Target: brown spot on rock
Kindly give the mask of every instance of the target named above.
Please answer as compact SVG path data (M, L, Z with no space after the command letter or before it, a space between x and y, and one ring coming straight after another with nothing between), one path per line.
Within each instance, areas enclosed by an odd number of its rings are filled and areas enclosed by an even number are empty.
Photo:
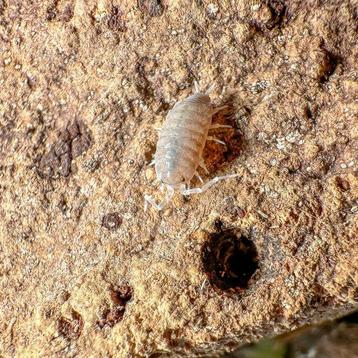
M73 17L74 13L73 6L72 4L68 4L65 8L62 15L62 20L65 22L69 22Z
M56 18L57 14L57 10L58 0L54 0L51 5L47 8L46 14L46 18L48 21L52 21Z
M275 27L281 27L284 21L285 17L287 17L287 8L285 0L267 0L267 4L271 12L272 17L270 23L266 25L268 29L272 29Z
M6 2L4 1L6 0L0 0L0 15L1 17L4 13L7 6Z
M79 156L89 148L92 143L89 131L83 123L75 121L69 125L59 133L57 141L52 146L49 152L45 154L41 157L37 166L38 172L41 177L54 179L61 176L66 177L71 173L71 166L72 160Z
M68 340L74 340L79 338L81 334L83 326L83 320L80 314L73 310L71 319L65 318L66 317L61 317L58 322L58 327L57 327L59 334Z
M111 288L110 291L111 298L114 303L118 305L124 305L131 299L133 294L133 290L131 286L126 285L122 285L117 288Z
M245 210L238 206L235 201L234 198L230 197L226 200L226 204L224 208L225 212L227 212L230 216L232 220L236 220L240 218L244 218L246 214Z
M132 297L133 293L133 289L128 285L124 285L117 288L110 288L110 296L112 303L112 307L105 309L102 314L102 318L98 321L96 325L101 329L108 327L112 328L116 324L122 320L125 312L125 307L128 302Z
M115 212L116 213L110 213L103 216L102 221L102 226L109 230L115 230L119 228L122 223L122 219L120 215L119 214Z
M340 62L341 64L341 59L339 56L334 54L326 49L326 48L322 47L322 55L321 60L319 64L320 65L319 72L318 77L319 75L319 82L322 83L327 82L332 74L335 72L337 67Z
M126 29L123 18L123 13L120 9L119 6L113 6L107 23L109 29L113 31L119 31L124 32Z
M140 10L144 13L148 14L149 16L154 17L160 16L163 14L165 7L163 4L163 1L159 0L138 0L138 6Z
M336 179L336 183L339 188L343 191L346 191L350 189L350 185L348 181L340 177L337 177Z

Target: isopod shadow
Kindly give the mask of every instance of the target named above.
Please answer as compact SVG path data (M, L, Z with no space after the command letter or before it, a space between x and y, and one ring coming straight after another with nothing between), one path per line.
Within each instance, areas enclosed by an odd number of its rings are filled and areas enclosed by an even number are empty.
M230 125L232 128L217 129L210 131L210 134L225 142L225 146L215 142L207 141L203 153L203 157L210 174L214 173L219 170L225 171L225 167L229 166L231 162L235 160L241 153L244 147L244 137L242 132L237 125L237 116L239 108L238 109L235 103L235 96L231 95L224 100L219 106L227 106L212 117L212 124L221 124Z

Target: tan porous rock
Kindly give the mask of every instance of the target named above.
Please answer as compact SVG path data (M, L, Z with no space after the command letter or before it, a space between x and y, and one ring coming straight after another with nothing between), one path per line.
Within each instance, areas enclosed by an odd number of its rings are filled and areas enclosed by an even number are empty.
M272 336L314 322L339 316L357 308L358 225L357 22L355 1L326 2L270 0L265 1L69 0L0 0L0 355L6 357L113 357L206 356L235 348L264 336ZM211 96L214 106L229 106L214 116L213 122L232 125L233 129L217 130L216 136L227 143L226 147L210 141L203 151L209 174L201 173L205 182L216 176L236 173L240 176L218 183L205 193L186 197L176 194L169 206L159 213L153 207L144 212L144 192L159 200L163 198L153 167L148 166L156 149L157 131L171 106L192 93L195 79L203 86L216 85Z

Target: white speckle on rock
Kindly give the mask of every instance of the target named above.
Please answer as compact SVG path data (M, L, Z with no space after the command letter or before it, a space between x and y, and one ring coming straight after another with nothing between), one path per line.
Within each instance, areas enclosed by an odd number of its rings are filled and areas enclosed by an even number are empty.
M284 150L286 147L283 139L285 138L281 138L277 139L277 141L276 148L280 150Z
M267 139L267 134L264 132L259 132L257 138L259 140L263 140Z
M207 11L209 15L213 17L216 16L216 15L218 11L218 6L216 4L212 3L210 3L207 8Z
M269 87L269 82L264 80L251 84L251 92L254 93L258 93Z

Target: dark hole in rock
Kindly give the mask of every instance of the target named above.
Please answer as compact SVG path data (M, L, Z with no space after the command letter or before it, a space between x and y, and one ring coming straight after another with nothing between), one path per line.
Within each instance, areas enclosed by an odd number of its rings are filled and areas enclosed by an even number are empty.
M148 163L149 163L154 159L154 155L156 150L156 147L154 145L150 145L149 149L144 153L145 158Z
M73 17L74 15L74 11L73 6L74 5L71 4L67 5L63 12L62 16L62 20L65 22L69 22Z
M162 0L138 0L138 6L140 10L142 12L147 14L152 17L157 17L162 15L164 11L165 7Z
M258 268L258 257L256 248L253 242L244 236L237 236L230 230L226 230L211 234L209 240L204 244L202 252L202 261L204 270L208 277L210 284L215 288L226 291L240 291L248 287L249 282L252 276Z
M102 319L97 322L97 326L101 329L105 328L103 327L108 327L112 328L116 324L122 320L124 315L125 309L123 306L117 306L110 309L106 309L102 314Z
M338 64L342 63L342 61L341 57L331 52L324 48L323 49L323 57L320 63L320 67L319 80L320 83L324 83L327 82L334 73L335 72L338 65Z
M59 334L65 338L66 339L71 340L78 339L81 334L84 323L82 318L80 314L73 310L71 319L65 318L66 317L61 317L58 321L57 329L58 329Z
M127 29L126 28L123 18L123 13L121 10L119 6L112 6L111 13L108 20L107 24L109 29L113 31L119 31L123 32Z
M124 285L116 288L112 287L110 290L110 297L112 302L112 306L110 308L106 308L102 314L101 318L96 324L98 328L102 329L106 327L112 327L116 324L122 320L125 312L125 307L127 303L131 300L133 293L133 288L127 285Z
M120 305L125 306L127 302L131 299L133 294L133 290L131 286L126 285L122 285L122 286L115 288L111 287L110 293L111 299L115 305Z
M5 10L7 7L6 1L4 0L0 0L0 16L4 14Z
M121 226L122 222L122 219L120 215L116 212L112 213L109 213L103 216L102 221L102 226L109 230L113 230L112 231L117 229Z
M350 185L348 181L343 178L339 177L336 178L336 183L339 188L343 191L346 191L350 189Z
M213 142L207 141L204 148L203 155L204 161L210 173L213 173L220 169L228 163L236 159L240 154L244 146L244 139L241 132L236 125L236 105L233 97L227 97L221 104L227 107L213 116L213 124L218 124L229 125L233 128L223 128L213 131L213 135L222 141L226 143L226 145L219 145Z
M287 16L288 14L288 10L284 0L268 0L267 3L272 15L272 19L271 20L267 25L268 29L270 30L274 28L275 27L279 27L279 28L284 24L285 20L288 21L289 16Z

